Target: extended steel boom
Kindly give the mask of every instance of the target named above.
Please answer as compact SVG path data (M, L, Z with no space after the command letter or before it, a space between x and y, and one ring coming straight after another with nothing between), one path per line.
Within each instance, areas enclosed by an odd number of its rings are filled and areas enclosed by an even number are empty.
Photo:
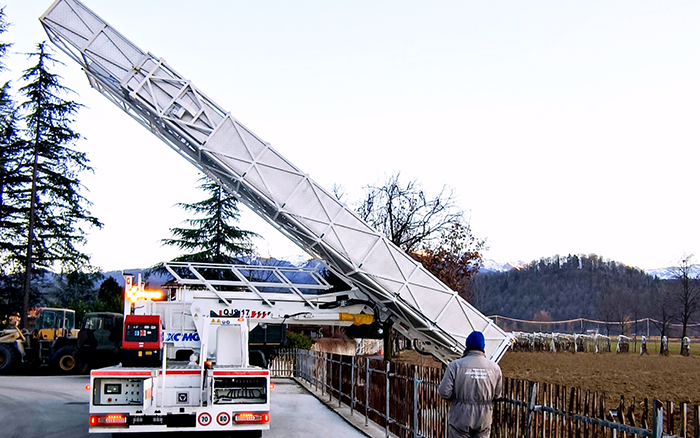
M383 308L393 323L393 328L415 341L418 347L446 363L461 355L466 337L475 329L485 333L487 355L498 361L509 345L510 337L497 326L381 234L374 230L354 213L192 84L181 76L162 59L141 50L77 0L57 0L40 19L51 40L84 68L91 85L193 164L239 197L250 208L310 254L316 257Z

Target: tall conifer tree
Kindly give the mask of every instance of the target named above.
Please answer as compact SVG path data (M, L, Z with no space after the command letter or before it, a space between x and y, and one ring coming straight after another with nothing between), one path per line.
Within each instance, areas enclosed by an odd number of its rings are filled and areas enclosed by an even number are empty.
M7 260L15 270L24 273L24 291L23 314L25 325L33 276L36 270L56 268L69 272L89 265L89 257L78 248L86 239L86 226L102 227L100 221L91 215L88 209L91 204L80 192L84 189L79 179L79 172L92 170L85 153L76 149L75 145L80 136L70 128L73 119L81 105L60 96L71 91L61 84L60 77L49 70L58 62L53 59L45 43L39 43L35 52L28 56L37 62L24 72L21 78L25 85L19 89L22 100L20 106L25 147L18 165L18 171L22 178L21 183L9 189L9 194L13 204L15 225L19 231L10 251Z
M206 176L199 179L202 183L199 187L210 196L206 199L192 204L182 203L176 204L186 211L193 213L201 217L185 220L192 228L170 228L173 238L161 240L163 244L177 247L186 252L172 261L188 261L222 263L236 263L237 257L253 255L254 247L250 240L258 234L240 229L234 223L238 222L240 215L236 198L224 190L217 184Z
M16 205L12 201L11 191L22 181L19 169L24 150L24 144L18 129L18 113L16 103L12 95L10 82L6 81L0 88L0 262L5 262L9 253L14 247L16 237L20 229L16 220ZM8 268L7 263L0 263L0 320L4 320L7 316L19 311L22 306L22 275ZM7 72L5 60L12 44L0 41L0 72ZM0 12L0 34L4 34L9 27L3 8Z
M10 84L8 80L0 88L0 256L4 255L10 246L14 233L11 221L12 207L8 202L7 192L17 179L17 163L18 155L21 149L21 140L17 133L16 106L10 91ZM5 59L11 44L0 41L0 72L6 71ZM4 34L9 26L6 21L3 7L0 11L0 34ZM3 269L2 274L6 274Z

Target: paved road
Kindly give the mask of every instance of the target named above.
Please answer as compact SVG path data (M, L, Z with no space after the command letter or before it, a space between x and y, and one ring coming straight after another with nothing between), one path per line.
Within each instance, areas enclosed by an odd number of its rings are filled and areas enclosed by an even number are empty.
M109 434L88 434L87 428L88 408L88 393L85 388L88 383L88 376L70 376L66 377L50 376L0 376L0 437L7 438L89 437L94 438L109 437ZM333 436L347 438L357 438L366 436L351 426L293 381L285 380L275 380L275 388L272 393L271 420L271 429L263 434L264 438L308 438Z

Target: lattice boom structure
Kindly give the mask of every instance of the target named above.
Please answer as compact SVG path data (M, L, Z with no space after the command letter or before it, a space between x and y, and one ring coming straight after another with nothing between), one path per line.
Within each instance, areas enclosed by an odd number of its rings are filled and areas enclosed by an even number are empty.
M380 233L374 230L349 209L183 77L163 60L141 50L77 0L57 0L40 19L52 41L83 67L92 86L189 161L236 195L250 208L310 254L314 256L380 306L393 323L393 328L416 342L418 348L430 353L443 362L449 362L461 355L466 337L475 329L485 333L487 354L497 362L510 344L510 336L442 283Z

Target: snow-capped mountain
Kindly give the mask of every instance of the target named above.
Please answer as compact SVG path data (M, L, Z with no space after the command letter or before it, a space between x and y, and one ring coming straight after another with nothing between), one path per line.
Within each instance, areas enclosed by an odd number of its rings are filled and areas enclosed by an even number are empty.
M679 272L677 267L669 267L665 268L650 269L644 270L646 274L652 276L657 277L663 280L667 280L672 279L677 277ZM697 278L700 274L700 265L692 265L689 272L691 278Z
M513 269L518 270L523 268L528 264L522 261L512 262L499 261L490 259L484 259L479 273L497 273L509 271ZM647 269L643 270L646 274L664 280L674 279L678 274L678 268L674 267L665 267L667 268ZM696 264L691 267L690 274L691 279L700 277L700 264Z
M526 263L522 261L513 262L499 261L491 259L483 259L481 267L479 271L481 273L496 273L509 271L513 269L519 270L526 266Z

